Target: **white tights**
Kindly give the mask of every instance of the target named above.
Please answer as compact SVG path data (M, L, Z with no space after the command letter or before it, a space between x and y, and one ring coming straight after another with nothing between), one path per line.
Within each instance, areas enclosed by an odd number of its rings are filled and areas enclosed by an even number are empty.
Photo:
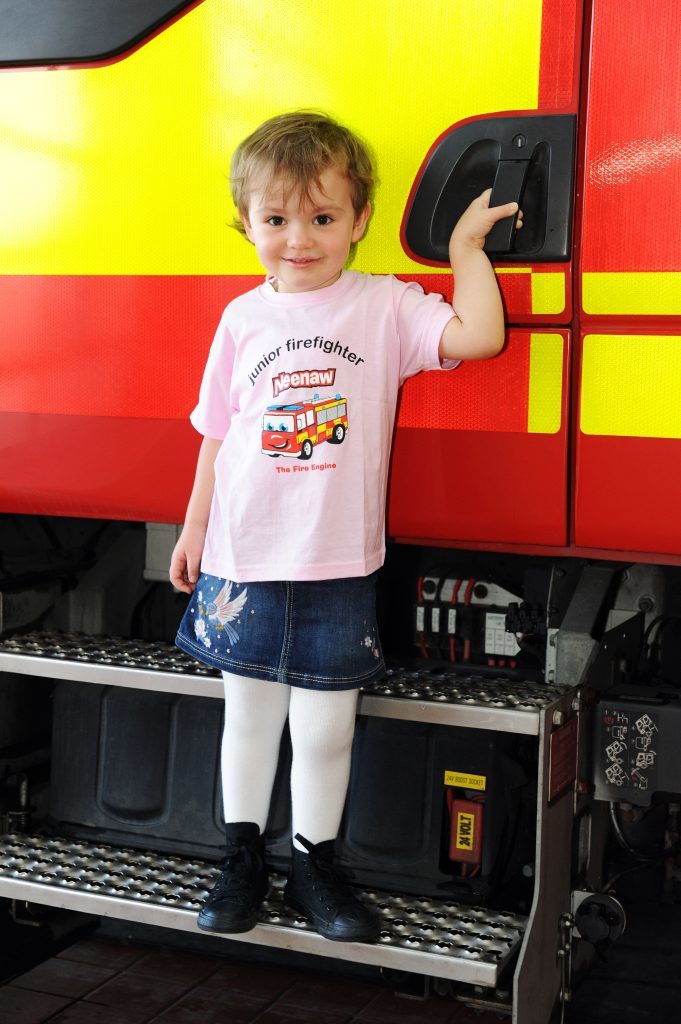
M348 786L358 690L330 691L311 690L259 679L252 679L223 672L225 695L225 724L222 743L221 767L225 822L255 821L264 832L277 765L281 734L288 715L293 755L291 772L292 834L299 833L314 844L335 838L338 832Z

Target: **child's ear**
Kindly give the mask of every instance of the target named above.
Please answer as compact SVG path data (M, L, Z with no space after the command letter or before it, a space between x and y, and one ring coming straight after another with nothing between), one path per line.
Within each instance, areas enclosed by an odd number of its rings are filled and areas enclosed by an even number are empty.
M354 243L359 241L362 237L365 231L367 223L371 214L371 204L367 203L355 220L352 235L352 242Z
M245 234L249 241L254 242L252 227L248 218L246 215L242 215L241 220L244 230Z

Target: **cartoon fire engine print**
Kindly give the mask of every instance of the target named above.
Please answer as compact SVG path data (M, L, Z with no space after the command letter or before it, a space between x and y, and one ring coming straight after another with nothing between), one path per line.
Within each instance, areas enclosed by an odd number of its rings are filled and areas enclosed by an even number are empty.
M197 640L208 649L214 649L225 637L233 645L239 641L239 634L232 622L240 623L239 617L243 610L247 600L247 587L232 599L232 581L226 581L219 591L215 593L221 581L203 574L195 591L197 602L191 609L195 616L193 625Z
M312 400L269 406L263 418L262 443L262 452L272 457L287 456L307 461L311 458L315 446L323 441L333 444L342 444L348 428L347 400L339 394L334 397L319 398L315 393Z

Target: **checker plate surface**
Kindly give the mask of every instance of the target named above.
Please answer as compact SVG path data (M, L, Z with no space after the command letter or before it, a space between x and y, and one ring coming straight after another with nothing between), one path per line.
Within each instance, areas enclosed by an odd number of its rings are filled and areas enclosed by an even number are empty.
M116 637L96 637L74 634L52 634L33 632L0 640L0 670L3 661L12 658L35 658L69 663L170 674L177 676L197 676L220 680L220 672L193 659L170 643L138 641ZM363 691L367 696L400 698L409 701L505 710L535 715L565 692L562 688L534 681L466 675L445 671L396 669L389 669L385 677ZM51 674L46 664L45 675Z
M114 900L118 908L115 916L121 916L120 901L146 905L146 921L161 925L169 923L163 917L176 910L189 912L193 918L217 878L218 868L207 862L71 840L14 834L0 838L0 895L40 902L46 886L92 897L90 912L106 916ZM373 951L372 961L381 963L381 949L402 951L408 961L421 959L418 954L426 954L431 972L435 957L440 959L442 976L457 974L461 980L474 980L493 985L499 972L520 945L527 919L512 913L371 889L358 889L362 901L376 910L383 924L378 941L354 947ZM333 949L349 944L328 942L317 935L308 919L287 908L283 900L284 877L274 875L270 893L263 906L260 921L263 944L267 944L268 927L311 935L321 943L318 952L333 956ZM458 961L460 969L452 973L453 961ZM418 962L409 967L405 969L419 970ZM295 944L289 933L288 945Z

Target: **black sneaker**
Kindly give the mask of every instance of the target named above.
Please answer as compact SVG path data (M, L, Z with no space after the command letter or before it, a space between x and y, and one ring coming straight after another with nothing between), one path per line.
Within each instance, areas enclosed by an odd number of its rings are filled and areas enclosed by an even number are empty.
M268 891L268 874L264 859L265 845L257 823L230 823L226 824L227 855L220 865L222 871L219 879L209 894L198 916L197 922L200 928L213 932L240 933L252 929L257 923L261 904Z
M380 923L376 915L362 904L345 884L341 882L333 866L334 840L312 845L300 835L296 835L296 840L306 847L307 854L293 847L291 875L284 888L284 899L287 905L310 918L319 934L328 939L338 941L372 941L379 937Z

